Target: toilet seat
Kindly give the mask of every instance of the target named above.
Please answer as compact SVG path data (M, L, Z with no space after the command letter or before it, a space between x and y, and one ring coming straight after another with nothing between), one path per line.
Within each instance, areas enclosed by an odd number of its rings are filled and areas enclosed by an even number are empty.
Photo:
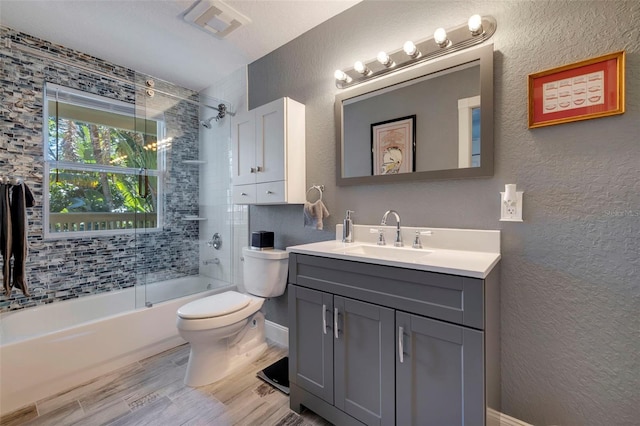
M252 315L260 310L264 302L264 298L234 292L230 292L248 298L248 303L243 307L238 309L233 312L228 312L222 315L197 318L186 318L182 317L183 308L192 303L191 302L178 310L177 320L176 325L179 330L188 331L203 331L217 329L248 319ZM209 312L218 311L215 307L217 303L217 297L225 293L221 293L216 295L211 296L193 302L195 302L209 300L209 304L215 308L209 308Z
M232 291L228 291L193 301L179 308L177 312L178 316L184 319L201 319L218 317L231 314L244 308L250 303L251 299L248 295Z

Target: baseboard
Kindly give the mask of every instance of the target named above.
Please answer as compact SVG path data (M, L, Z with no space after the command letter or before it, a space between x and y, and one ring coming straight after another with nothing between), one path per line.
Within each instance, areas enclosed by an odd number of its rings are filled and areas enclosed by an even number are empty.
M265 338L281 346L288 347L288 328L276 323L272 322L268 320L265 320Z
M487 410L487 426L533 426L530 424L515 418L509 416L505 414L489 408Z

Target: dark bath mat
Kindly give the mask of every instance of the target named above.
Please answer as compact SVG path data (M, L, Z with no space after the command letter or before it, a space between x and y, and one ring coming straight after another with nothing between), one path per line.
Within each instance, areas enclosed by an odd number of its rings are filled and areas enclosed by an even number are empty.
M257 376L277 389L286 394L289 395L288 364L288 357L284 357L256 374Z

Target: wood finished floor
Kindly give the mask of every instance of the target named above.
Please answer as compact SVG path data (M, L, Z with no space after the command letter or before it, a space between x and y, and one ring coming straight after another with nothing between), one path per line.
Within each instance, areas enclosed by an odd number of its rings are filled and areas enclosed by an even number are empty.
M257 360L239 371L216 383L198 388L189 388L183 384L189 353L189 345L183 345L130 365L123 368L4 416L0 420L1 426L30 425L80 425L84 426L103 425L119 426L140 425L166 426L181 425L246 425L313 426L331 424L309 411L305 411L300 416L289 409L289 398L257 378L256 373L287 354L286 348L272 346Z

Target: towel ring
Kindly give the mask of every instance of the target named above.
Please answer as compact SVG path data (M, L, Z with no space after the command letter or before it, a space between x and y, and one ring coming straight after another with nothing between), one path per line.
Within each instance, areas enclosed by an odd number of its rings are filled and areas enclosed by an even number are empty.
M324 185L313 185L307 190L306 195L308 196L311 191L315 189L316 190L318 191L319 195L319 200L322 200L323 196Z

